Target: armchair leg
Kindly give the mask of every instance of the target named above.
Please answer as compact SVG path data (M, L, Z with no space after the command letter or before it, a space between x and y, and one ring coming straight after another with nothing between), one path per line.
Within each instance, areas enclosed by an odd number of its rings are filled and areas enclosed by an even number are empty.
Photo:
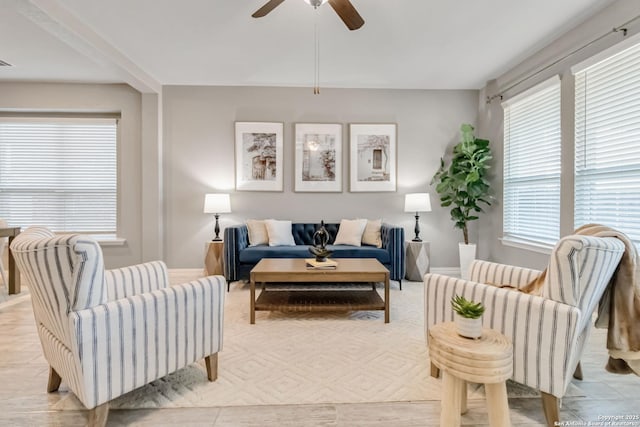
M548 426L551 427L558 425L559 421L559 399L552 395L541 391L541 393L543 408L546 420Z
M402 290L402 281L400 278L399 283L399 290Z
M57 372L50 366L48 383L47 388L47 392L52 393L50 392L54 392L58 390L61 383L61 378Z
M439 378L440 374L440 370L436 365L431 362L430 365L430 373L431 377L435 378Z
M573 377L574 378L578 380L583 380L583 375L580 362L579 361L574 372Z
M109 410L109 404L110 403L106 402L90 410L89 411L89 427L104 427L107 421Z
M218 353L213 354L205 357L205 365L206 367L208 380L212 382L217 379L218 357Z

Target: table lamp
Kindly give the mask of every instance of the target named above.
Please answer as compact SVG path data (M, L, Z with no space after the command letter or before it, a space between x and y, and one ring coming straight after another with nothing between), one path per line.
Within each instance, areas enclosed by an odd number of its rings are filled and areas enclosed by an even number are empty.
M405 212L415 212L415 238L411 240L415 242L420 242L422 241L419 236L420 229L419 226L419 212L430 212L431 210L430 198L428 193L411 193L405 195Z
M230 198L229 194L206 194L205 198L204 207L204 213L215 213L215 228L214 226L215 236L211 241L220 241L222 240L219 236L220 229L219 224L219 213L227 213L231 212L230 205Z

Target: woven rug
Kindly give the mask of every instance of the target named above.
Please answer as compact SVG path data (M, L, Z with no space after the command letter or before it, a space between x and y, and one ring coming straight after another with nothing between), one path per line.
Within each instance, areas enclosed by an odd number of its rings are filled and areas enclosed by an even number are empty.
M328 403L348 403L439 400L441 396L441 380L429 377L430 368L423 327L423 283L405 282L401 292L394 283L391 290L391 323L384 324L384 311L374 311L342 313L300 313L256 312L256 324L249 325L249 285L233 284L225 302L224 347L220 355L217 382L207 382L204 363L196 363L111 401L111 407L124 409ZM510 382L508 392L511 397L537 396L536 391ZM56 404L53 409L77 409L83 407L70 392L67 397ZM484 398L483 387L470 385L469 399Z

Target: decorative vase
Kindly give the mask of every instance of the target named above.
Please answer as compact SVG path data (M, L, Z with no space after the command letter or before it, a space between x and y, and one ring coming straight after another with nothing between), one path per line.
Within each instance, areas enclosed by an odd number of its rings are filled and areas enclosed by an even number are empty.
M475 339L480 338L482 334L482 318L475 318L475 319L463 317L456 313L455 316L455 320L456 330L459 335L463 337Z
M459 243L459 250L460 268L461 278L467 280L469 279L469 267L472 261L475 260L476 254L476 244L469 244Z

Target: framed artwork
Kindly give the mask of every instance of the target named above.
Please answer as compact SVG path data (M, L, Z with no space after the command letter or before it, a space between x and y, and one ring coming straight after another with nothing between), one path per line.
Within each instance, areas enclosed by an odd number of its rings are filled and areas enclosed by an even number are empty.
M350 192L373 192L396 191L396 124L350 124Z
M304 124L296 123L295 128L295 170L294 191L299 192L342 192L342 124Z
M277 122L235 122L236 190L243 191L283 191L283 123Z

